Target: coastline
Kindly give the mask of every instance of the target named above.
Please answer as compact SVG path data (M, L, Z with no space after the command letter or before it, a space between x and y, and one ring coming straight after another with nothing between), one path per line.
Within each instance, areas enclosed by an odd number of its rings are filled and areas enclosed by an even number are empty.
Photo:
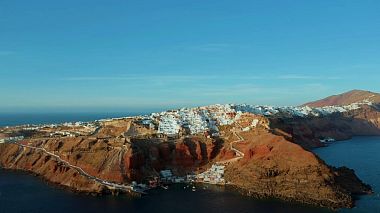
M354 204L351 194L368 192L371 188L359 180L353 171L330 167L322 160L304 147L287 137L288 123L281 123L281 116L285 116L288 121L305 122L309 121L316 125L321 119L330 124L329 116L318 116L310 117L305 115L323 109L299 108L275 108L228 104L226 105L214 105L190 109L181 109L144 116L109 119L99 121L68 123L57 125L6 128L5 133L10 136L4 140L8 144L0 145L0 151L5 154L1 160L5 167L22 169L33 171L54 183L58 183L73 188L77 191L104 194L120 194L119 190L106 190L103 183L107 185L129 183L141 183L142 179L166 168L183 170L190 169L194 172L222 161L227 167L227 177L220 176L222 182L230 182L234 188L238 188L243 194L258 198L272 198L327 207L335 209L344 207L351 208ZM302 129L290 130L288 134L295 137L299 135L308 137L295 138L298 140L307 139L313 142L317 139L313 131ZM16 132L31 131L30 139L21 138L22 147L14 147L14 143L18 144L18 138L12 137L12 131ZM352 181L352 186L340 183L340 174ZM294 110L304 116L289 117L287 110ZM317 134L324 136L331 133L322 128ZM279 136L273 132L276 126L284 131ZM258 114L252 114L251 110L265 110ZM274 127L270 119L280 119ZM276 114L268 117L263 114L272 111ZM249 112L235 111L235 108L248 111Z
M300 204L302 203L311 205L316 206L327 207L333 209L338 208L330 203L321 202L317 200L307 199L292 198L285 196L279 196L275 194L258 193L250 190L235 184L228 184L227 188L228 187L234 188L242 194L250 197L262 199L267 199L274 198L286 201L292 203L296 203ZM99 188L97 187L92 187L92 190L89 190L89 187L73 188L73 186L76 186L75 182L69 183L71 182L64 181L69 185L63 186L65 185L59 185L63 182L55 182L50 179L44 174L38 174L31 170L25 170L31 173L36 176L40 176L43 180L55 185L57 184L62 188L71 190L78 193L89 194L105 195L110 194L115 195L122 194L120 191L108 190L104 187ZM5 146L16 146L11 144L5 144ZM347 204L345 204L345 207L353 207ZM75 179L71 179L71 181L76 181ZM296 144L291 146L297 146ZM17 167L22 170L20 167ZM338 206L341 207L343 206Z

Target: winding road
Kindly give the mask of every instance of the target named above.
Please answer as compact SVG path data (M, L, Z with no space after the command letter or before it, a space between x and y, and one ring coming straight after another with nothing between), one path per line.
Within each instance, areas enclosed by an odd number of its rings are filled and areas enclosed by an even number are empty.
M107 181L91 175L86 172L81 168L77 166L71 164L65 160L64 160L59 156L53 153L48 151L44 148L40 147L36 147L28 145L21 144L17 142L15 142L15 144L21 147L26 148L35 149L33 150L41 151L48 155L57 159L57 161L62 163L71 168L76 170L79 174L104 186L111 188L117 189L130 192L136 192L138 193L143 194L145 193L142 189L135 188L130 185L118 184Z
M230 143L230 149L234 151L236 155L236 157L231 159L226 160L217 162L217 164L228 164L232 162L235 162L239 160L244 157L244 153L239 150L235 148L234 149L234 144L237 143L244 141L244 138L240 135L238 133L234 128L232 131L233 133L238 139Z

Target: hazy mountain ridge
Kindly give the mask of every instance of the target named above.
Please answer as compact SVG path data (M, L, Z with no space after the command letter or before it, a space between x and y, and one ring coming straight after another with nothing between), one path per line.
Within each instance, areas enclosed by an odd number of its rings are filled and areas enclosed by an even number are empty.
M336 95L333 95L323 99L306 103L301 106L305 106L314 107L335 106L347 105L351 104L366 101L372 102L374 104L379 104L380 102L380 94L374 92L362 90L351 90L351 91L344 93Z

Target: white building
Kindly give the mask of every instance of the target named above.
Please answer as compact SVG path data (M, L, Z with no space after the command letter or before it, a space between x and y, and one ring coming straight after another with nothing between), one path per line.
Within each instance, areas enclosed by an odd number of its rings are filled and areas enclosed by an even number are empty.
M199 174L196 176L198 181L201 182L212 184L225 184L224 173L225 166L213 164L211 167L211 168L204 172Z
M166 115L161 116L158 128L158 133L161 133L169 135L174 135L178 134L180 129L179 120L172 114L164 114Z

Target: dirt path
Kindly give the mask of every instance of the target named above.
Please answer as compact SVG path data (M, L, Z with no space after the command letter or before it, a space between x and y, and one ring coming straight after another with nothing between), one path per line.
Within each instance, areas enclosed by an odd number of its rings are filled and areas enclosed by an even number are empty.
M59 156L53 153L48 151L44 148L21 144L16 142L15 144L23 148L29 148L34 150L41 151L50 156L55 158L57 161L62 163L71 168L76 170L79 174L87 178L107 187L121 190L131 192L131 191L139 193L144 193L143 191L138 189L134 189L131 185L118 184L107 181L91 175L86 172L81 168L77 166L73 165L68 162L64 160Z
M220 164L227 164L238 161L239 160L244 157L244 153L239 150L235 148L234 149L234 144L237 143L244 141L244 139L236 130L232 130L234 135L235 135L238 139L230 143L230 149L234 151L236 155L236 157L231 159L217 162L215 163Z

